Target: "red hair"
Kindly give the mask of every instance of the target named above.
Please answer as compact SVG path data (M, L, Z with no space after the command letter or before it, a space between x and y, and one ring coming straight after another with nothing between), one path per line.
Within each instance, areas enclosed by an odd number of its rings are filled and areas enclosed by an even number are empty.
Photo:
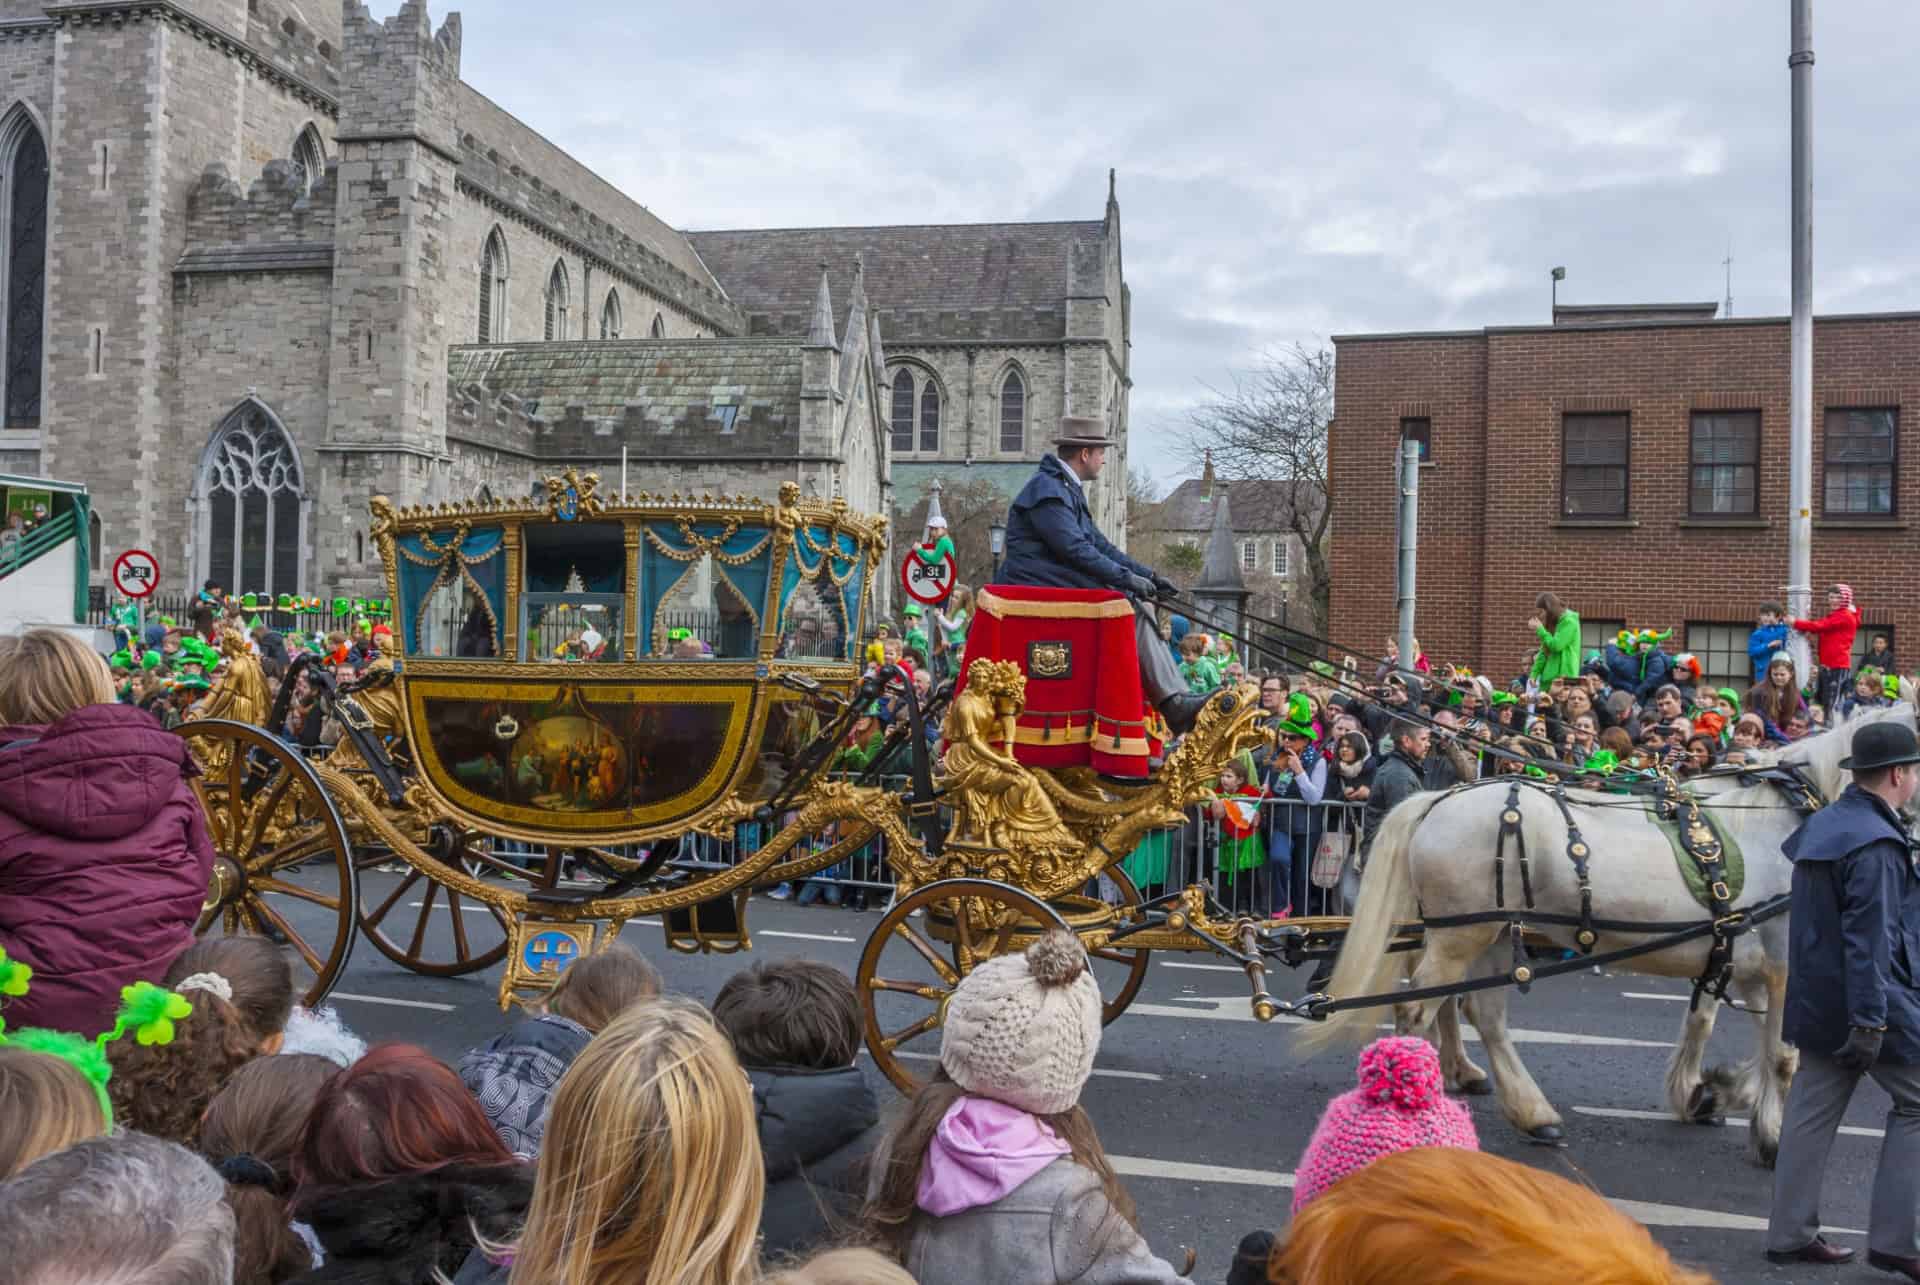
M314 1104L290 1167L301 1197L315 1189L375 1183L455 1165L512 1165L516 1162L454 1071L417 1045L383 1044L329 1078Z

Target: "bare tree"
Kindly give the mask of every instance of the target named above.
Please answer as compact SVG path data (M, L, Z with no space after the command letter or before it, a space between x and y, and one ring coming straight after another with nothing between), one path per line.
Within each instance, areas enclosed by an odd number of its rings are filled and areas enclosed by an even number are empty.
M1303 545L1314 611L1321 623L1327 621L1330 580L1326 543L1330 514L1328 498L1328 432L1334 409L1334 353L1295 342L1290 348L1265 353L1253 368L1234 372L1229 389L1208 388L1209 396L1191 411L1181 447L1184 460L1197 474L1209 458L1217 475L1226 480L1277 479L1295 483L1287 515L1290 529Z

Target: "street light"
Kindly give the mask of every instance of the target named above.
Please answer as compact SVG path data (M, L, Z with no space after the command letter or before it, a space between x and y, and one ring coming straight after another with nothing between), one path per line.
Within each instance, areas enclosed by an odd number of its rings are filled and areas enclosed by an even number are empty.
M1005 550L1006 526L1001 522L993 522L989 528L990 551L992 563L992 578L997 583Z
M1550 269L1552 309L1549 320L1557 324L1557 284L1566 278L1566 268L1562 266L1556 266Z

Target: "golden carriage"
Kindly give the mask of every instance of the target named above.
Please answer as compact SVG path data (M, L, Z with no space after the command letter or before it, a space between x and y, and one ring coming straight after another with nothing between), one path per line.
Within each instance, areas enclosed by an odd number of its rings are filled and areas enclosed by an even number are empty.
M910 1042L937 1030L946 994L976 963L1064 922L1090 947L1112 1020L1138 991L1150 949L1226 949L1249 962L1259 1015L1270 1016L1251 936L1268 928L1222 915L1197 886L1145 906L1118 864L1145 833L1178 824L1230 758L1263 739L1252 689L1223 691L1148 777L1116 782L1087 767L1030 767L1013 728L1028 687L1021 660L971 655L959 697L942 688L924 705L895 669L863 666L864 618L886 542L885 522L783 487L777 499L601 495L596 476L567 472L530 500L403 509L375 497L372 528L395 607L391 649L348 686L303 659L270 708L257 661L236 646L203 716L181 727L204 770L198 784L218 855L201 931L262 932L284 941L303 964L306 1001L325 997L362 934L403 967L442 976L503 963L499 1002L550 986L569 960L613 942L632 921L659 916L670 947L692 951L746 948L746 902L753 889L815 874L878 842L898 891L864 947L857 972L873 1056L898 1084L912 1080ZM885 755L905 774L848 779L825 772L855 720L880 696L905 702ZM280 727L292 689L308 682L343 730L338 747L314 762L262 727ZM936 767L926 729L941 715L946 748Z

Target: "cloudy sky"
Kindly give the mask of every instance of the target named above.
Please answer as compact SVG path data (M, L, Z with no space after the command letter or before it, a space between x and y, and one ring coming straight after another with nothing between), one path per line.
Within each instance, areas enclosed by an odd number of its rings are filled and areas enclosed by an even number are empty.
M1736 316L1787 311L1788 7L1786 0L1613 0L1608 5L1490 0L1448 5L1398 0L1335 4L1042 0L916 4L579 0L463 0L465 78L681 228L1099 218L1109 166L1118 169L1126 274L1134 292L1134 456L1165 482L1179 477L1176 438L1187 407L1268 348L1347 332L1545 322L1550 265L1566 264L1565 302L1720 299L1730 242ZM1920 97L1912 72L1920 13L1913 0L1847 0L1816 6L1816 309L1832 312L1920 307L1914 183Z

